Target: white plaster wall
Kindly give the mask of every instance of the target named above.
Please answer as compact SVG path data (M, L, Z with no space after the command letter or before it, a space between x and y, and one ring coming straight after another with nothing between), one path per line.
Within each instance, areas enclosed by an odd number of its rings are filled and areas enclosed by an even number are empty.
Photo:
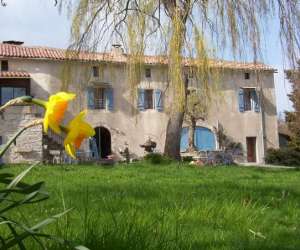
M262 113L256 113L252 111L240 113L238 109L238 89L241 87L252 87L263 86L265 113L264 111L265 127L265 138L267 147L278 148L277 124L275 100L274 80L272 72L263 72L259 74L259 78L252 72L249 80L244 80L244 71L232 70L225 70L221 77L219 88L221 93L212 105L207 121L207 125L212 127L217 126L218 122L222 124L227 134L236 142L241 142L246 150L246 136L257 136L257 154L259 162L263 162L264 155L263 144ZM114 111L98 110L88 110L87 120L95 127L103 126L109 129L112 135L112 149L114 153L118 152L120 147L123 147L126 141L129 145L129 150L137 156L143 155L143 150L139 145L145 142L148 137L150 137L157 142L157 149L162 152L164 147L165 136L168 117L166 112L159 112L155 110L137 111L135 102L133 104L126 78L126 69L125 65L117 64L103 66L102 81L110 84L114 89ZM65 63L60 61L10 59L9 64L10 70L24 70L30 73L32 78L31 83L31 94L39 98L48 98L49 95L61 90L62 86L62 71ZM69 81L69 91L77 93L77 99L71 105L66 117L65 122L80 111L87 108L86 92L86 88L91 82L88 72L93 64L76 62L71 65L71 78ZM140 87L166 90L167 86L166 67L158 66L152 66L152 75L151 79L142 79ZM168 89L166 92L165 107L175 104L176 100L167 103ZM82 146L83 150L87 148L87 142ZM2 128L0 134L4 133Z

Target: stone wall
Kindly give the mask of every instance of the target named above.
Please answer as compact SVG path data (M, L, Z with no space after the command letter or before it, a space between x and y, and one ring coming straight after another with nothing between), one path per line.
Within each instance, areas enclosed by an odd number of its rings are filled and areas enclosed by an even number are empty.
M26 130L19 136L14 144L10 148L6 153L3 158L3 163L28 163L37 162L42 160L42 126L40 125L38 126L32 127ZM2 138L2 142L5 143L19 130L25 126L29 123L37 118L37 114L35 109L33 106L25 105L26 106L20 105L16 106L10 107L0 114L0 135Z

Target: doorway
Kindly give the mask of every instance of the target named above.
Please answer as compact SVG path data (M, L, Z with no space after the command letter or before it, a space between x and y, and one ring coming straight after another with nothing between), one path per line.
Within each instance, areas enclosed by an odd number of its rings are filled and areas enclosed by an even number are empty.
M256 137L248 137L246 138L247 150L247 161L250 162L256 162Z
M110 132L107 128L103 127L96 127L95 129L96 133L94 137L96 140L96 142L100 158L107 158L107 156L111 154L111 136Z

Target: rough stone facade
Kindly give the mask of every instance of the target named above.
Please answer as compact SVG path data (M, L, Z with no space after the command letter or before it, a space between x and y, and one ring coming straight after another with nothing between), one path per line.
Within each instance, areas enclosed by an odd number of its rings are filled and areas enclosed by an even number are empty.
M42 125L29 128L22 133L16 140L14 144L10 147L9 151L4 155L3 161L9 163L28 163L37 162L42 160ZM35 108L31 106L27 105L25 106L21 105L7 108L0 116L0 134L3 143L7 142L17 131L24 127L37 118L36 115Z
M162 65L149 65L151 72L151 78L143 77L140 84L140 88L149 89L159 89L163 91L164 111L160 112L154 109L138 111L136 101L132 103L132 96L127 82L126 65L121 63L86 63L78 61L68 66L71 77L67 80L69 91L77 94L76 100L70 104L70 108L66 116L65 122L84 109L88 109L87 121L95 127L104 127L108 129L111 135L111 151L117 158L121 157L119 153L127 142L130 151L136 158L144 155L144 150L140 147L149 137L157 143L157 151L163 152L168 118L168 109L175 101L170 98L167 87L167 67ZM256 148L257 162L263 162L266 148L278 148L278 135L274 81L274 71L268 70L257 72L245 69L224 69L220 78L220 94L212 105L206 122L200 121L196 124L212 129L221 123L227 135L237 142L241 142L246 155L246 137L256 137ZM66 63L58 60L41 60L17 58L8 58L10 70L28 72L31 77L31 95L44 99L61 90L62 86L62 73ZM4 158L5 162L28 162L42 160L42 132L40 127L29 130L17 140L16 144ZM11 107L0 116L0 136L4 137L4 142L20 127L24 125L27 121L41 115L42 111L29 106ZM102 86L103 84L113 89L114 103L112 112L106 109L99 110L88 108L87 89L92 86ZM241 87L253 87L258 88L263 92L263 96L261 112L248 111L239 113L238 92ZM101 75L96 79L89 74L93 65L101 67ZM82 151L88 154L89 148L88 141L82 145ZM244 79L245 72L250 73L250 79Z

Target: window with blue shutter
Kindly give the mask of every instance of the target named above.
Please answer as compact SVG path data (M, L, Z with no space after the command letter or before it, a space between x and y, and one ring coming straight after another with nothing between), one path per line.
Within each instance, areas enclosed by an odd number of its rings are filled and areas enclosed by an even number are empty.
M162 97L163 99L162 91L160 89L156 89L154 95L155 93L155 109L160 112L164 111L163 110L163 101Z
M180 151L183 152L184 152L188 149L189 139L189 129L188 127L184 127L183 129L182 127L181 134L180 147Z
M251 111L260 112L260 106L258 94L255 88L241 88L239 91L239 110L240 112Z
M257 89L252 89L251 92L252 108L252 110L254 110L256 112L260 112L260 106L258 94L256 90Z
M213 132L209 129L204 127L196 127L194 137L195 145L198 151L208 151L215 150L216 148L215 136Z
M87 104L89 109L95 109L95 104L94 89L91 87L90 86L87 90Z
M111 88L106 88L105 91L105 97L107 105L107 109L110 111L112 111L114 106L114 102L113 89Z
M137 107L140 111L144 111L145 109L145 90L143 89L138 89L138 98Z
M245 111L244 104L244 89L240 88L239 91L238 95L239 105L239 110L240 112L244 112Z

